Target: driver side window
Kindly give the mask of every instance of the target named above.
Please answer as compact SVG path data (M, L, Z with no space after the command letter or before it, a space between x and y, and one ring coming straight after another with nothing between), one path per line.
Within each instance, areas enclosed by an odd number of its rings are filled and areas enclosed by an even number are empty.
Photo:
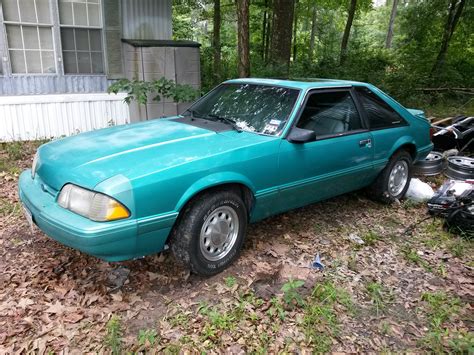
M305 106L304 110L297 124L298 128L313 130L317 136L328 136L341 134L352 131L362 129L361 120L353 100L349 91L345 90L343 91L317 92L310 94Z

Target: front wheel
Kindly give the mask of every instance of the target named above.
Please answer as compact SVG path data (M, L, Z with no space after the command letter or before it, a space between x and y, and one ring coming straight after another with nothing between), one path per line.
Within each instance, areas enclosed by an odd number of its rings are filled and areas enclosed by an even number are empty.
M406 150L401 150L393 155L390 159L386 167L384 168L375 181L369 188L369 192L371 196L385 203L390 203L394 201L402 199L408 189L412 173L412 159L410 154Z
M184 209L182 216L177 225L172 231L170 245L176 259L188 267L195 273L206 276L217 274L229 266L238 256L244 241L248 222L246 206L237 191L227 190L221 190L201 194Z

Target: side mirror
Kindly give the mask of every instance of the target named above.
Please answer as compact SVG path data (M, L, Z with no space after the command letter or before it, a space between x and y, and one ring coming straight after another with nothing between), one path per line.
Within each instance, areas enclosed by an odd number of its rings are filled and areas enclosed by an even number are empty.
M300 144L310 142L315 140L316 139L316 135L314 131L293 127L290 133L289 132L288 140L289 142L294 143Z

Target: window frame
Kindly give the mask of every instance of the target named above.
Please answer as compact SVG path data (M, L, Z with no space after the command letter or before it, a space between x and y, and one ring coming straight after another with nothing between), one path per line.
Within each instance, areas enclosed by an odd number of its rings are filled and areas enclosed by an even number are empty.
M106 46L105 31L104 4L104 0L99 0L100 18L100 26L69 25L61 24L59 7L60 0L51 0L56 3L57 11L57 23L58 27L57 29L59 41L61 44L61 48L60 55L62 66L62 74L65 76L95 76L93 77L107 76L108 68L106 57ZM103 73L66 73L65 69L62 43L61 28L68 28L74 30L78 29L91 30L100 30L100 38L102 50L102 57ZM77 62L77 52L78 54L77 47L75 51L68 51L71 52L76 52L76 60ZM97 53L94 51L87 51L91 57L91 53ZM90 46L90 35L88 39ZM91 60L91 67L92 65L92 58ZM77 66L79 64L76 62Z
M360 105L355 94L353 86L340 86L336 87L312 88L306 91L306 93L303 101L300 106L292 123L286 134L283 138L287 140L291 130L295 128L300 120L310 96L313 94L322 93L341 92L349 92L361 121L362 128L341 133L324 135L316 136L316 138L313 142L329 139L353 135L362 133L369 132L368 123L364 114L362 114Z
M49 10L52 24L22 22L16 21L5 21L4 16L3 5L0 1L0 77L22 77L27 76L50 77L75 76L84 77L107 77L108 70L107 51L107 45L105 35L105 28L104 1L100 0L99 6L100 10L100 17L101 27L92 27L61 25L59 15L59 0L48 0ZM6 27L8 25L30 26L37 27L50 27L52 32L53 54L56 73L13 73L8 45L8 41ZM64 66L61 38L61 27L95 29L101 30L100 39L102 47L102 55L103 73L65 73ZM7 58L6 62L2 58Z
M370 131L374 131L399 128L402 127L410 126L409 122L387 101L376 92L367 86L360 85L354 88L354 93L359 103L360 107L365 119L367 126ZM375 128L371 127L370 122L369 116L363 104L363 100L362 95L357 88L364 89L369 91L378 98L384 102L397 114L400 119L400 124L389 126L379 127ZM377 104L379 108L381 106Z
M48 0L48 9L51 21L51 23L36 22L36 23L31 22L17 21L7 21L4 19L3 2L0 8L0 35L2 35L4 43L3 48L0 48L0 53L4 52L1 59L4 64L3 68L3 72L0 76L10 76L14 77L29 76L42 76L46 77L57 76L60 74L57 53L57 45L55 39L55 15L52 6L54 0ZM28 49L25 48L21 49L10 49L8 44L7 27L8 25L17 26L21 28L23 47L24 45L23 27L28 27L37 28L38 32L40 27L42 28L51 28L51 37L53 48L54 49L45 51L53 53L53 57L55 72L53 73L44 72L38 73L14 73L12 67L12 62L10 54L10 50L21 50L24 54ZM34 50L39 52L41 57L42 48L38 48L40 49ZM7 62L3 61L3 57L8 57ZM35 8L36 13L36 2L34 2ZM43 65L41 65L43 70L44 70ZM41 46L40 42L38 46Z

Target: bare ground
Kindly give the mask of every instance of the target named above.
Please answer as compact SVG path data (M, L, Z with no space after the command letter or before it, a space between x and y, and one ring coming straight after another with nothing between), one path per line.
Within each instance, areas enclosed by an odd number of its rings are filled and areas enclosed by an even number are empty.
M191 351L222 352L368 352L397 351L473 352L474 348L472 303L474 292L472 243L442 229L442 220L427 219L406 232L407 228L427 217L425 206L406 202L387 206L371 201L361 192L346 195L270 218L250 227L244 249L238 261L223 273L208 279L191 275L179 266L168 252L124 263L107 263L60 245L37 230L32 234L22 216L17 193L18 172L30 165L34 144L25 144L17 148L3 144L0 157L0 353L61 351L70 352L159 352L174 353ZM127 281L120 289L114 291L110 277L130 270ZM319 272L308 267L318 252L325 269ZM365 243L360 245L350 239L359 236Z

